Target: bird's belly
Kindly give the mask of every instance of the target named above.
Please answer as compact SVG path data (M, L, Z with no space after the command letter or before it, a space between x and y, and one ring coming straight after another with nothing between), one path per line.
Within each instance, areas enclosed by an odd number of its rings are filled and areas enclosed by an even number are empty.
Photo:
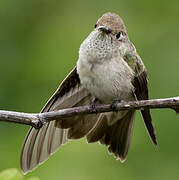
M86 63L87 64L81 64L79 67L77 64L77 68L79 75L81 83L85 88L89 90L89 92L99 99L105 103L110 103L114 101L115 100L132 100L133 96L133 86L131 82L133 73L131 69L124 63L123 62L119 63L119 61L109 61L101 64L95 64L91 65Z

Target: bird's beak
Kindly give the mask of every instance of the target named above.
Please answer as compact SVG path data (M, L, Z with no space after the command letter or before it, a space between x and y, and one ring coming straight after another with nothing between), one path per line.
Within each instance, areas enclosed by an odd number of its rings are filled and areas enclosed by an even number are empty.
M111 29L107 28L109 27L104 26L100 26L97 28L100 32L101 31L107 34L111 33Z

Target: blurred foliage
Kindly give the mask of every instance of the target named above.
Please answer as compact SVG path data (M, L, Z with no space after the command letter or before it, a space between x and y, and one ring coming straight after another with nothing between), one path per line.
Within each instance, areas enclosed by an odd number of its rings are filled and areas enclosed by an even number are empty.
M75 64L78 57L78 50L81 43L93 28L96 21L103 13L108 11L115 12L122 17L126 25L131 40L135 45L148 70L149 76L149 89L151 98L159 98L170 97L179 95L179 50L178 46L179 38L179 10L178 12L179 0L173 0L169 1L155 0L146 1L140 0L97 0L92 0L88 1L78 0L74 1L70 0L32 0L28 1L20 0L1 0L0 3L0 79L1 83L0 94L0 109L12 110L30 112L39 112L45 103L66 75L72 68ZM67 145L63 147L53 156L49 160L27 176L36 176L44 180L53 179L94 180L123 179L144 180L153 179L174 180L179 179L179 155L178 157L179 146L178 135L179 119L173 111L169 110L152 110L152 115L157 132L159 146L154 148L146 132L139 113L137 113L131 146L128 157L125 163L121 163L108 154L105 147L97 143L88 145L84 139L75 142L71 142ZM14 124L1 123L0 128L0 163L0 170L13 167L20 169L19 164L20 149L28 127Z
M0 173L0 180L25 180L23 176L17 169L9 169L5 170L1 172ZM38 180L40 179L36 177L32 177L27 179L26 180Z

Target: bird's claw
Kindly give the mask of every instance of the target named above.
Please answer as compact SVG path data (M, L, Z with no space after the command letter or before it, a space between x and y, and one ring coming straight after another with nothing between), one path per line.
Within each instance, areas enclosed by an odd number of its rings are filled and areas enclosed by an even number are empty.
M93 112L97 114L96 104L92 104L91 107Z
M111 110L114 112L118 112L118 109L117 104L121 102L123 100L116 100L112 102L110 106Z
M92 111L97 114L98 113L96 107L96 105L97 99L95 98L91 105Z

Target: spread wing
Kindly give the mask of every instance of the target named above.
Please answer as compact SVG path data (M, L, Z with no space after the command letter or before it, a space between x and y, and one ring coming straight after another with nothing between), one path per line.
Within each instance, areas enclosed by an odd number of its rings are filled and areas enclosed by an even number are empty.
M133 84L135 88L135 95L138 101L139 100L145 100L149 99L148 93L147 80L147 73L144 65L141 59L137 53L136 52L134 53L129 53L125 55L124 59L128 64L134 71L135 73L135 77L133 83ZM146 127L151 138L154 144L157 145L157 143L154 126L153 127L152 120L150 113L150 111L149 109L140 110L143 117Z
M59 149L59 147L66 143L70 139L77 139L82 137L88 134L88 133L92 128L95 124L97 120L99 115L88 115L82 116L76 116L53 121L44 125L41 129L37 129L31 128L28 133L25 139L21 152L21 159L20 157L21 168L24 173L26 173L32 170L49 158L50 154L51 155ZM80 81L75 67L63 82L62 82L57 90L44 107L41 112L55 111L61 109L68 108L76 106L81 106L89 104L93 101L94 97L85 89L80 85Z

